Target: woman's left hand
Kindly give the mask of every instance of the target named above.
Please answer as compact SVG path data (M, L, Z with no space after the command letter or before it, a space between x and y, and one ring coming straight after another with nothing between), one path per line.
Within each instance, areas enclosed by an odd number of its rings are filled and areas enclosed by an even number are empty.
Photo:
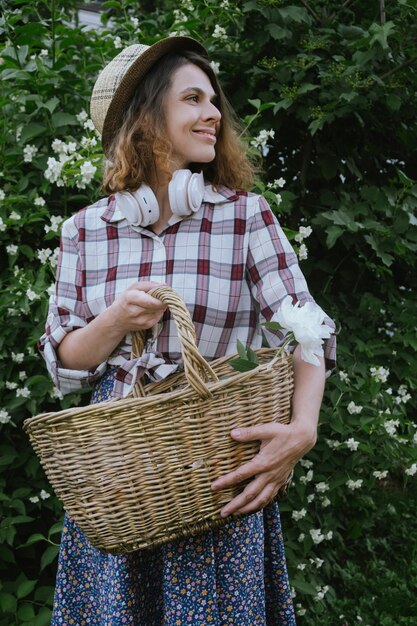
M231 514L246 514L260 510L273 501L281 487L287 482L293 468L300 458L314 446L316 441L316 425L309 422L299 420L289 424L272 423L246 428L233 429L230 435L236 440L242 442L260 440L260 451L252 460L226 475L216 480L212 485L212 489L216 491L240 483L245 480L252 479L242 492L224 507L221 511L221 516L226 517Z

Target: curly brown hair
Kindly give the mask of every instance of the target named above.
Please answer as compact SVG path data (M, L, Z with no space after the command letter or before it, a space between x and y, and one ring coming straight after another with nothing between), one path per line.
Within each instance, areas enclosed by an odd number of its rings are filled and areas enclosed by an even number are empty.
M197 66L206 73L217 96L216 104L222 116L216 144L216 155L214 160L207 164L194 163L189 166L192 171L204 171L205 176L214 186L223 185L233 189L240 189L248 191L252 188L256 166L250 160L244 143L241 138L242 131L235 114L227 100L215 74L208 60L194 51L183 51L179 53L166 55L159 60L141 82L125 114L123 123L111 144L109 154L110 160L106 162L103 181L103 190L109 194L123 190L134 191L143 183L149 184L156 177L156 170L166 176L167 183L171 178L170 159L174 147L168 140L165 128L164 101L174 72L181 66L191 63Z

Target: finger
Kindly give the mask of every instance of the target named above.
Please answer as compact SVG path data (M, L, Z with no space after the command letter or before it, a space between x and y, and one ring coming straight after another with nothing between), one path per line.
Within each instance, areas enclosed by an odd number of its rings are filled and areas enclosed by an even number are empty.
M147 292L153 289L162 285L165 285L165 283L160 283L153 281L136 281L127 287L127 290L133 290L131 289Z
M262 509L272 502L273 502L279 490L274 484L267 484L261 492L257 496L249 502L238 508L234 510L234 514L246 514L253 513ZM222 513L223 511L226 507L223 508Z
M248 484L243 491L239 494L223 507L220 514L223 517L236 513L243 508L251 505L251 503L257 500L260 492L262 492L267 482L266 477L257 477Z
M258 461L256 456L255 458L242 465L235 470L217 479L212 483L211 488L215 491L238 484L263 472L265 469Z
M233 439L241 441L250 441L271 439L279 433L281 429L285 429L286 425L275 423L270 423L266 424L260 424L255 426L234 428L230 433Z
M163 312L167 308L166 304L158 299L151 296L143 290L135 289L137 290L132 289L127 295L128 303L132 305L138 306L144 309L150 310L154 310L156 309Z

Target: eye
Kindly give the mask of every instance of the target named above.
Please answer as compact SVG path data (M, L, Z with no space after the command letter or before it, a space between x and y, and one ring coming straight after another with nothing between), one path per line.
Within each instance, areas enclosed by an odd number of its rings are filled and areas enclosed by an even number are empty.
M198 96L197 94L194 94L187 97L188 102L189 101L198 102L199 97Z

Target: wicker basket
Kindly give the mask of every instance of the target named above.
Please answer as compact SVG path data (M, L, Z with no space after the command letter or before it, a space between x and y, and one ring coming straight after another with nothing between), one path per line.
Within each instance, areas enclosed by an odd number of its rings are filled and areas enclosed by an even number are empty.
M236 373L227 362L234 356L224 357L208 364L198 351L195 341L195 330L185 305L175 292L167 287L159 287L151 294L167 303L175 321L182 347L184 372L145 386L137 384L134 397L39 415L25 421L24 427L52 486L67 511L94 546L107 553L121 553L157 546L174 539L202 532L225 522L219 515L220 509L243 489L241 485L214 493L209 486L215 479L231 471L254 456L259 448L256 442L238 443L229 436L231 428L270 422L288 422L293 388L292 360L287 355L276 357L276 349L258 349L260 364L254 371ZM143 351L143 336L138 332L134 342L134 355Z

